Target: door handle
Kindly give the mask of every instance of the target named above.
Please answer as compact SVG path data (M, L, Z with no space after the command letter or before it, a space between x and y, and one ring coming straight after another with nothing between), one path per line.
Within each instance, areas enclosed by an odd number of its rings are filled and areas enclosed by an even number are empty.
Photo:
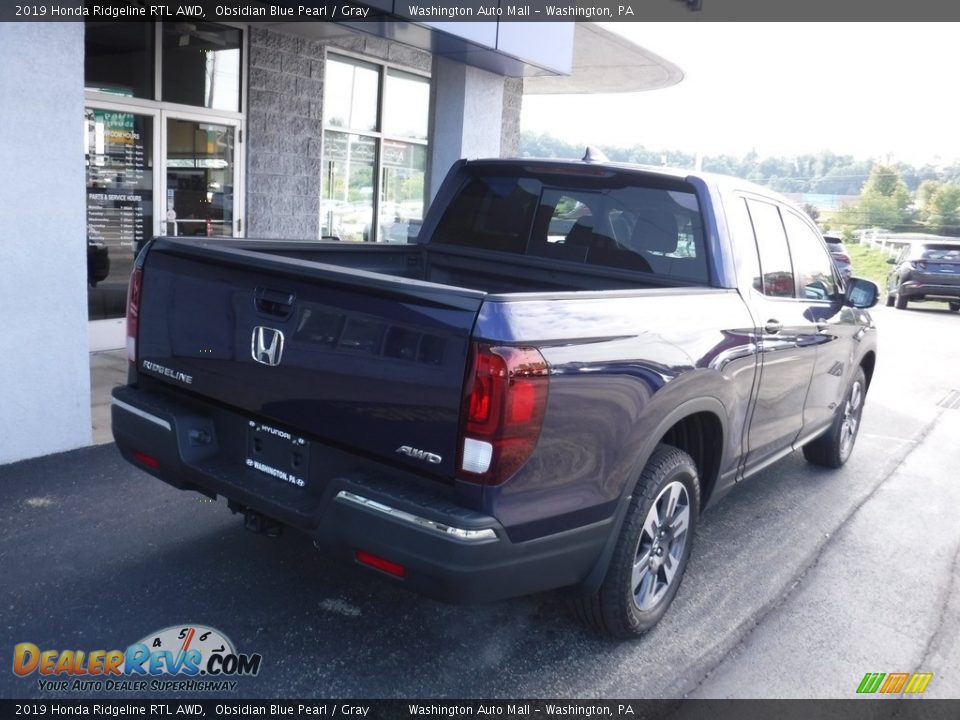
M781 322L775 319L768 319L764 327L765 332L769 334L777 334L782 330L783 326Z

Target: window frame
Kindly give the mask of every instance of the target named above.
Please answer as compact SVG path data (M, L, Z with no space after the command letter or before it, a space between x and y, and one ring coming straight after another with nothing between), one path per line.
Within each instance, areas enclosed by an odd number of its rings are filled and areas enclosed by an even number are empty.
M425 79L432 95L432 78L431 73L390 61L374 58L350 51L328 46L324 50L324 72L326 76L326 65L332 59L377 67L378 73L376 123L377 130L372 131L327 125L327 107L323 108L321 145L320 154L321 160L326 157L328 131L358 135L374 139L376 146L373 179L373 219L369 242L380 242L380 220L382 204L382 181L384 146L386 141L394 141L423 146L426 150L426 166L424 170L425 178L428 174L430 161L430 137L429 108L427 138L421 139L391 134L383 132L387 76L390 69ZM424 214L427 206L428 188L424 182L423 204ZM321 184L321 204L324 189Z
M794 292L796 299L807 302L830 304L843 294L844 287L831 254L822 234L813 222L802 213L788 206L780 204L780 213L790 254L794 278ZM790 233L785 220L785 213L791 215L803 225L813 232L815 238L819 239L820 249L825 253L835 286L836 295L832 298L822 300L803 296L801 292L800 280L794 260L795 255Z
M208 116L212 118L227 118L237 120L245 120L248 108L249 86L250 29L248 24L216 20L210 23L241 30L241 53L240 106L238 111L222 110L178 103L161 101L162 85L162 60L163 22L156 22L154 28L154 49L153 58L154 66L153 93L151 98L128 97L100 92L84 87L86 105L127 105L134 108L154 110L158 109L180 113L185 113ZM132 108L129 112L138 112Z
M761 289L757 290L751 285L751 290L762 297L767 301L798 301L796 285L796 275L794 267L792 250L790 246L789 238L783 220L782 203L772 198L759 195L743 195L742 198L745 202L748 215L753 233L754 244L760 269ZM765 292L766 285L764 264L760 247L760 241L757 235L754 215L751 209L751 203L761 203L772 206L777 212L782 230L790 266L789 271L793 281L793 292L791 296L769 295Z

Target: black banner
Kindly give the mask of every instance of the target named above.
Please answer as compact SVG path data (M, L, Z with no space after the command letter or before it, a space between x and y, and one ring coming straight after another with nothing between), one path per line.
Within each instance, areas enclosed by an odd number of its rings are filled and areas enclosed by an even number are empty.
M807 0L801 3L774 3L758 0L560 0L462 0L453 3L442 0L369 0L365 2L322 0L57 0L38 0L34 2L0 2L0 21L183 21L346 22L553 22L588 21L611 22L666 21L938 21L958 19L960 6L938 0L913 0L909 3L879 3L874 0L846 0L842 4L831 0Z
M371 720L419 718L437 720L508 718L512 720L534 719L605 718L632 720L676 719L681 720L881 720L887 718L902 720L955 720L960 714L960 700L938 700L889 698L880 700L623 700L393 700L161 700L139 701L117 700L0 700L0 718L58 718L84 716L131 718L297 718Z

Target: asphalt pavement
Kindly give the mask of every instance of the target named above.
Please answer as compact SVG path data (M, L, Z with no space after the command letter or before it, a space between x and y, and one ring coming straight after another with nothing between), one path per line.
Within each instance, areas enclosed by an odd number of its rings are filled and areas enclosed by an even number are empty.
M959 386L960 318L940 304L908 310L876 309L881 338L880 358L853 458L838 472L809 466L799 452L745 483L704 515L697 529L692 560L675 602L660 625L638 641L610 642L580 627L568 611L562 593L550 593L486 605L454 606L432 602L316 552L307 538L289 531L276 540L246 532L224 503L174 490L123 462L111 444L0 467L0 656L25 641L44 649L121 649L168 626L201 624L222 630L241 652L263 655L259 675L239 679L235 689L202 697L510 698L523 697L852 697L865 672L932 672L926 696L960 698L960 579L958 573L960 488L956 481L960 464L960 410L937 405ZM24 678L0 670L0 698L90 696L40 690L36 673ZM111 698L137 695L112 691Z

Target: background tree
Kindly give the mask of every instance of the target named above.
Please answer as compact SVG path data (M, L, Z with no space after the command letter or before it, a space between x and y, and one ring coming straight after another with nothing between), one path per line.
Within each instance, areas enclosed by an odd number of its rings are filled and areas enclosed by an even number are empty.
M960 186L953 183L939 186L930 196L926 207L929 213L928 220L931 227L936 233L955 235L960 230Z
M792 157L761 157L754 150L740 156L726 154L702 156L702 170L744 178L782 192L847 196L857 196L857 202L847 202L828 218L830 225L847 233L859 227L881 226L893 230L919 230L960 235L960 204L956 188L960 186L960 162L938 167L930 165L914 166L905 163L883 164L826 151ZM683 169L694 169L697 155L689 151L649 148L639 143L627 148L602 144L598 146L611 160L657 166L666 165ZM521 137L521 155L526 157L567 158L576 159L582 157L586 145L560 140L549 135L524 132Z

